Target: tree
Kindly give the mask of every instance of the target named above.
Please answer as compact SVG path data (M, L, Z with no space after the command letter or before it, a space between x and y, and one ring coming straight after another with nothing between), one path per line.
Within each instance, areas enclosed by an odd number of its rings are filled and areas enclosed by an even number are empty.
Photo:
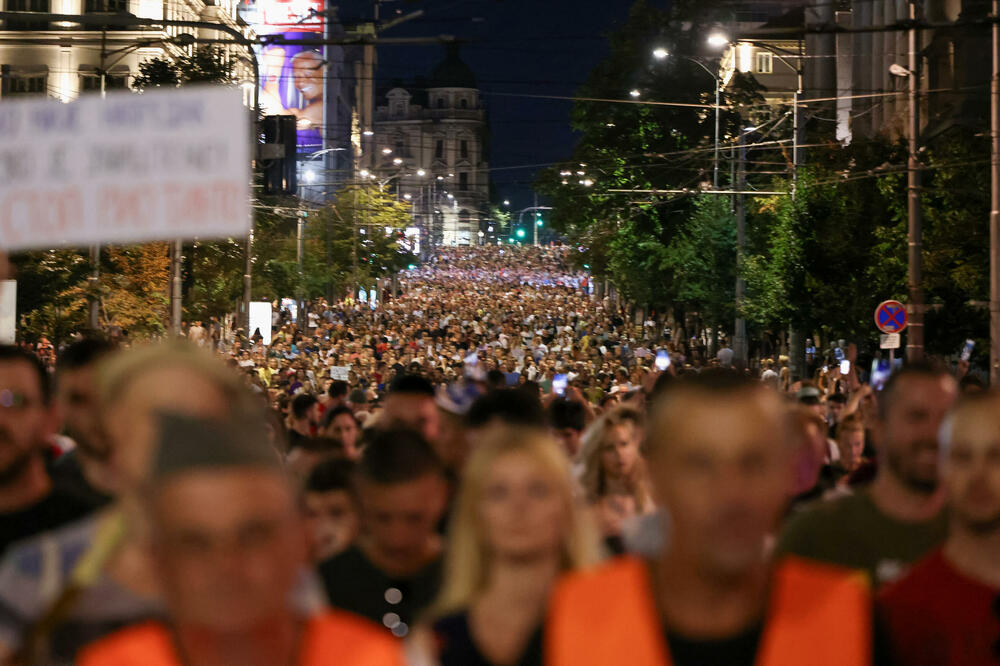
M190 55L184 54L176 58L155 57L140 63L139 73L133 80L132 88L138 92L155 87L172 87L192 83L215 83L230 84L235 83L235 69L234 62L223 47L200 46Z

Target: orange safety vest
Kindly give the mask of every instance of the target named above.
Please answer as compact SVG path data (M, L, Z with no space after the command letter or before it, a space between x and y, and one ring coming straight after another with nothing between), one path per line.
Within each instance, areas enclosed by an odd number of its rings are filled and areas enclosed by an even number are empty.
M306 623L298 666L403 666L401 643L379 627L362 618L340 612L328 612L312 618ZM169 629L161 623L150 622L119 631L85 648L77 660L78 666L183 666Z
M606 666L616 664L635 666L672 666L664 632L651 592L651 581L645 564L637 558L619 558L595 571L572 574L558 585L551 602L545 637L546 666ZM783 560L776 568L765 625L755 666L869 666L871 662L871 596L863 576L825 564L817 564L790 557Z

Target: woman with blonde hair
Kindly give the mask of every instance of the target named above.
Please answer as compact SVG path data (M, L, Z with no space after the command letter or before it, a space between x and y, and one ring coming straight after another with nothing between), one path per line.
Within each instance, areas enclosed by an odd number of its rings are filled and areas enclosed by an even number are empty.
M449 666L542 665L542 628L551 590L561 574L596 561L596 537L590 528L586 514L576 499L567 457L545 431L526 428L500 427L491 430L469 459L457 497L451 525L443 585L439 597L409 643L411 664Z
M591 425L583 435L580 458L583 469L581 480L587 503L592 507L598 525L609 549L619 553L623 551L622 534L623 525L628 519L653 512L654 508L641 449L643 434L642 413L631 405L622 405L607 412Z

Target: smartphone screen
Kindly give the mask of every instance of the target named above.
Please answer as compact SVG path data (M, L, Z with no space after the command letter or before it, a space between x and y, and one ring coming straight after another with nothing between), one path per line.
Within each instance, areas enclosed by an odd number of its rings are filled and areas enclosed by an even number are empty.
M665 371L669 367L671 363L670 356L668 352L664 350L659 350L657 354L655 362L657 369L661 371Z
M568 382L566 374L556 374L553 378L552 387L553 391L556 395L563 396L566 390Z
M834 351L835 358L839 361L843 361L844 359L844 354L843 350L839 347L837 347Z
M967 339L961 353L961 360L967 362L970 360L973 351L975 346L975 340Z
M850 371L851 364L849 360L843 360L840 364L840 371L842 375L847 375Z

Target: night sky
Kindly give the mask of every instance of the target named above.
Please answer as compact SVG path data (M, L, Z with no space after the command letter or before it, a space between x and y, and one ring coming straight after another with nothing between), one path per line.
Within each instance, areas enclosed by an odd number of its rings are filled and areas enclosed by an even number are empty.
M538 169L537 165L561 161L571 153L575 140L569 126L570 101L505 97L497 94L572 95L606 53L606 34L622 23L632 0L401 0L381 3L382 17L423 9L426 15L385 32L386 37L434 36L448 33L463 41L461 55L476 75L491 124L490 166L495 200L510 199L513 210L533 205L532 184ZM444 45L418 46L379 46L378 85L425 76L445 55ZM371 16L371 1L363 3L342 3L340 18L346 25L361 16Z

